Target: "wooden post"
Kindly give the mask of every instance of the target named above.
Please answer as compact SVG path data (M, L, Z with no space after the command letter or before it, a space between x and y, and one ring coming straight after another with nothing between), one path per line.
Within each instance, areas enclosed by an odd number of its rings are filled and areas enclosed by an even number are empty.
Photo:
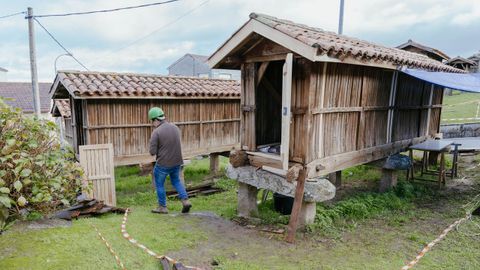
M219 155L216 153L211 153L210 156L210 174L213 175L217 175L219 172Z
M298 220L302 205L304 193L304 189L306 176L306 172L305 169L302 169L299 174L296 187L295 196L294 202L288 228L288 234L286 240L287 242L292 243L294 242L295 238L295 236L298 224Z
M394 112L393 106L394 107L395 106L396 96L396 90L398 75L398 71L394 71L392 77L392 83L390 91L389 106L387 124L387 143L391 143L392 142L393 122L394 116L393 118Z
M441 152L440 155L440 165L438 178L438 182L439 188L443 187L445 184L445 180L446 176L445 169L445 152Z
M283 170L288 170L289 155L290 135L291 109L291 100L292 78L293 54L288 52L283 69L282 100L282 111L281 140L281 150L282 166Z

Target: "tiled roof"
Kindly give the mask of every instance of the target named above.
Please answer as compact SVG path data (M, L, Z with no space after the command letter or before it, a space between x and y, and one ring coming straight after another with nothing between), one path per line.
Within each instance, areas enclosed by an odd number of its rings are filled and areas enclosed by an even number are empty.
M234 80L208 79L192 77L163 76L157 75L122 73L103 72L65 71L59 71L56 78L55 83L60 83L67 89L69 93L77 97L98 97L102 96L111 97L197 97L217 97L240 98L240 83Z
M53 110L54 116L61 116L67 118L71 117L71 114L70 103L68 99L56 99L54 102L54 111ZM58 114L54 113L58 110Z
M291 21L276 18L267 15L252 13L249 17L291 37L311 47L317 48L317 54L322 55L327 55L341 60L347 58L353 58L356 60L367 63L386 62L398 66L405 66L436 71L455 72L463 72L463 71L443 64L420 54L410 52L395 48L387 47L377 44L359 39L337 34L333 32L325 31L319 28L310 27L302 24L298 24Z
M32 85L30 82L0 82L0 96L7 98L14 99L12 100L7 100L6 103L13 107L20 108L23 112L28 113L33 113L34 111ZM49 93L51 83L39 83L40 105L41 109L41 113L48 113L50 110L50 101L51 101Z
M472 65L477 65L477 63L471 60L458 56L453 58L452 58L445 62L448 65L455 63L462 62Z
M440 58L442 58L445 60L451 59L450 58L448 55L437 49L421 44L410 39L407 42L397 46L396 48L403 49L404 49L410 46L418 48L427 52L429 52L436 55Z

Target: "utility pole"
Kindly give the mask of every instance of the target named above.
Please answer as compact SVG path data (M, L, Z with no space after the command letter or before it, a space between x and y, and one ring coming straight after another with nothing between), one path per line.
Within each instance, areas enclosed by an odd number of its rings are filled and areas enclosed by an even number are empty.
M344 0L340 0L340 4L339 19L338 34L342 34L343 32L343 25L344 9Z
M39 90L38 79L36 58L35 39L34 31L33 10L31 7L28 6L27 13L29 36L30 61L31 71L31 76L33 96L34 109L36 117L40 117L40 103Z

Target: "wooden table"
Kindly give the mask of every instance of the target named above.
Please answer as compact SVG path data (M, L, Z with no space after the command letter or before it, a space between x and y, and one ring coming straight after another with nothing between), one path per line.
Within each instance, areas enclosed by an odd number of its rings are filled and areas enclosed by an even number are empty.
M454 142L453 140L428 140L421 143L413 145L409 147L409 155L412 161L412 166L407 175L407 179L410 180L419 179L417 180L431 181L427 179L415 178L414 171L413 160L413 150L418 150L424 152L422 159L422 163L421 176L424 174L438 174L438 184L440 188L445 185L446 176L445 161L445 153L450 152L451 146ZM440 154L440 162L439 166L438 171L428 171L428 157L427 152L435 152Z

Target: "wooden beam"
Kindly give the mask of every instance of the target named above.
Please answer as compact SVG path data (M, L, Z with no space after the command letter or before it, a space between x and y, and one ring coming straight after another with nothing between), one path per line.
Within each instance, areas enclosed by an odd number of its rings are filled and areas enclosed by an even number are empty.
M272 167L265 165L263 166L262 167L263 171L264 170L280 176L285 177L287 173L287 171L285 170Z
M290 133L291 111L291 99L292 81L293 53L288 53L285 62L283 70L282 91L282 113L281 136L281 150L282 166L284 170L288 170L289 155Z
M262 62L258 70L257 75L257 83L256 81L257 86L258 86L260 82L261 82L263 77L270 62Z
M307 164L307 178L312 178L329 174L329 173L345 169L351 167L371 162L388 156L392 154L397 153L405 149L409 146L413 144L419 143L427 139L427 137L423 136L417 138L404 140L373 147L367 148L360 150L343 153L315 160Z
M84 125L83 128L91 130L94 129L115 128L135 128L146 127L150 127L153 125L151 124L124 124L122 125L106 125L90 126ZM172 123L176 125L184 125L205 124L217 123L234 122L239 122L241 118L236 118L234 119L221 119L217 120L197 121L173 122Z
M295 241L295 237L298 225L298 220L302 205L304 193L304 189L306 176L305 168L299 171L299 176L296 183L296 189L295 193L294 202L288 228L288 234L286 240L287 242L292 243Z
M247 154L252 155L253 155L257 156L274 160L278 160L280 161L282 160L281 156L274 154L270 154L259 152L247 151Z
M280 61L285 60L286 56L286 54L276 54L272 55L262 56L250 57L246 57L245 62L248 63L265 62L276 61Z

